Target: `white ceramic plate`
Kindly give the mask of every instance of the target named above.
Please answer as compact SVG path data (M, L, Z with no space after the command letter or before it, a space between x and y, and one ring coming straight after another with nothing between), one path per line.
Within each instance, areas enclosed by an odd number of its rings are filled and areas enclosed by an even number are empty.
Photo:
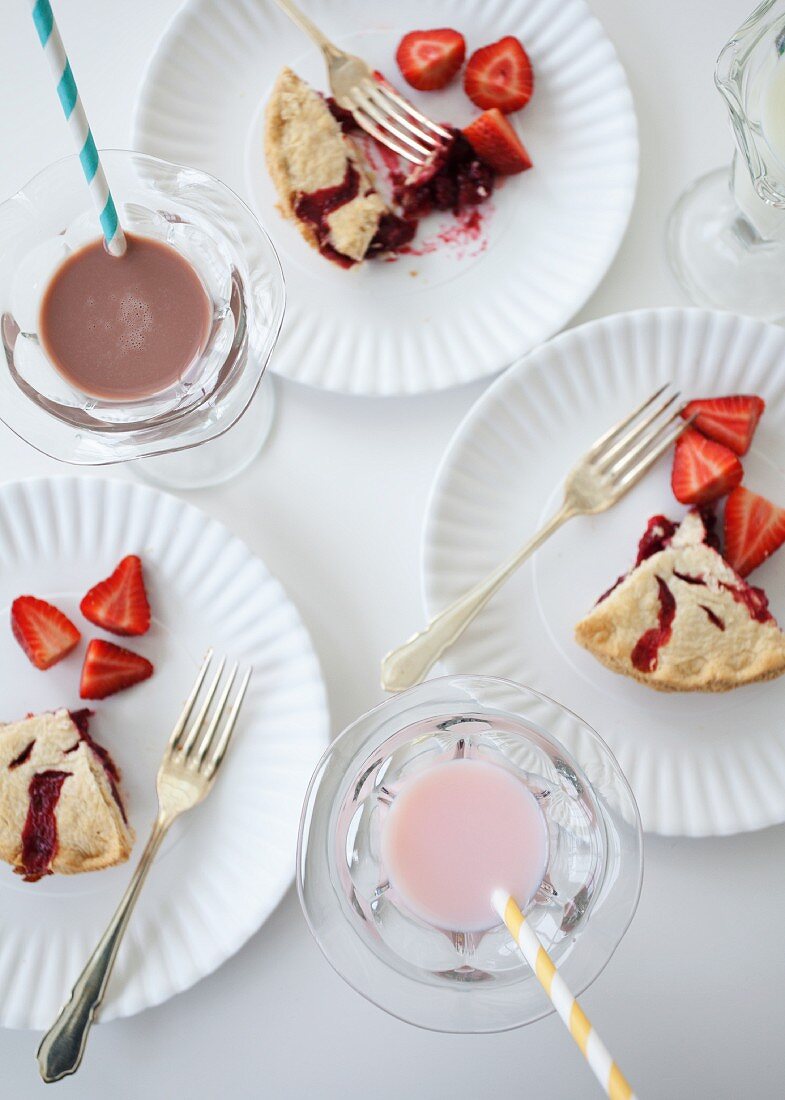
M262 154L262 109L280 68L288 64L318 89L327 89L322 56L270 0L189 0L170 25L147 71L137 106L133 146L163 158L201 168L221 178L252 204L280 252L287 283L287 316L271 367L282 375L331 390L360 394L409 394L436 390L496 372L562 328L598 285L616 251L628 222L637 175L638 141L632 97L616 53L584 0L486 0L399 0L393 5L375 0L305 0L309 16L342 47L362 56L400 85L394 52L403 33L419 26L453 26L465 33L469 52L510 33L520 36L532 58L536 84L532 102L513 118L535 162L534 170L506 181L485 210L479 235L459 233L433 247L452 217L434 216L420 231L419 255L342 271L309 248L292 225L281 220ZM456 80L454 88L428 95L405 90L426 113L462 126L477 113Z
M565 333L512 367L475 405L455 434L436 477L425 525L423 547L424 600L428 614L435 613L486 574L531 535L558 505L563 475L598 435L663 383L672 379L687 397L749 392L762 395L768 404L750 453L744 458L745 485L785 505L785 330L729 314L679 309L634 312L603 319ZM724 694L662 695L607 670L573 641L573 626L632 561L648 517L658 511L677 518L686 511L672 498L669 455L627 497L603 516L577 518L556 534L508 584L445 657L445 670L506 676L549 694L587 720L609 742L637 797L645 830L695 836L737 833L785 821L785 678ZM750 579L767 590L777 621L785 625L785 549L761 566Z
M13 720L29 711L79 706L78 683L85 644L46 673L34 669L12 637L7 611L14 596L27 592L52 600L74 619L86 639L102 633L79 616L78 600L95 581L107 575L124 554L137 551L144 561L154 623L146 636L125 641L156 664L153 679L94 705L92 732L111 752L123 774L130 819L138 834L129 865L71 878L55 876L27 885L0 863L0 1025L41 1029L51 1023L117 904L142 849L155 813L155 774L170 731L208 645L255 668L229 754L209 799L174 825L138 902L102 1012L103 1020L132 1014L169 998L217 968L255 932L277 904L292 879L300 807L313 766L327 744L328 720L324 687L309 635L280 585L243 543L195 508L158 491L125 482L99 479L53 478L0 486L0 672L3 720Z

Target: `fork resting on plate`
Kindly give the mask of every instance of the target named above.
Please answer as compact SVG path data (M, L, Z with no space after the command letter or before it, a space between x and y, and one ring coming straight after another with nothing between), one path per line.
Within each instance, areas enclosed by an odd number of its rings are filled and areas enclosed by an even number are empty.
M679 398L678 392L656 404L667 388L666 384L598 439L566 477L562 507L515 555L432 619L426 628L386 655L381 666L383 689L397 692L421 682L436 661L461 635L491 598L524 562L564 523L575 516L600 513L611 507L635 485L693 421L681 418L682 406L665 416Z
M159 847L175 819L202 801L211 789L228 747L252 671L247 669L225 719L230 693L238 672L237 664L230 670L211 715L211 707L223 678L225 659L221 661L190 727L186 733L187 723L196 706L201 689L212 660L212 651L208 651L196 680L168 742L157 776L158 814L147 844L121 902L54 1024L43 1038L38 1051L39 1070L44 1081L53 1082L75 1072L81 1063L95 1013L103 1000L120 945L137 899Z
M452 137L447 129L433 122L396 91L391 85L372 70L364 60L337 48L291 0L276 0L278 5L314 42L321 49L326 64L332 93L339 106L351 112L358 125L377 140L402 157L417 165L424 164L440 144Z

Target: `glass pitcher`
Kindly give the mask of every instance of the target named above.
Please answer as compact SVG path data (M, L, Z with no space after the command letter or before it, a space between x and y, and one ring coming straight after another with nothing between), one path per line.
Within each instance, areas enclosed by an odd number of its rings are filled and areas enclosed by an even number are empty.
M667 241L669 261L679 282L696 304L744 313L769 320L785 320L785 0L764 0L726 44L718 58L714 80L728 108L736 149L730 169L720 168L700 178L680 197L669 218Z

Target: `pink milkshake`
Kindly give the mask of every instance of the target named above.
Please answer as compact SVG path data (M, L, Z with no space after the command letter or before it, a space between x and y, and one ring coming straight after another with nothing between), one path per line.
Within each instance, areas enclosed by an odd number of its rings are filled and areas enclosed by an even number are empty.
M499 765L475 759L458 759L438 764L403 783L391 805L382 829L381 855L390 883L405 906L415 915L437 927L454 931L481 931L499 923L491 901L494 890L504 889L524 908L541 884L547 861L547 838L545 821L534 796L520 780Z
M110 256L100 239L78 250L57 269L45 292L40 310L40 338L45 351L58 371L79 390L88 395L109 400L128 401L147 397L162 391L181 378L205 347L210 329L212 304L196 271L172 246L160 241L127 233L127 252L120 258Z

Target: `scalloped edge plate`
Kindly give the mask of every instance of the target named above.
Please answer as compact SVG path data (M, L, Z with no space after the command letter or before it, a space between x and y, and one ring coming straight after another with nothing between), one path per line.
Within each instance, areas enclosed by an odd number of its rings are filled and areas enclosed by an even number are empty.
M229 754L209 798L174 825L150 874L131 921L101 1015L104 1020L131 1015L187 989L235 953L266 920L292 882L300 808L312 770L328 741L329 722L324 684L308 633L283 588L245 544L200 510L158 490L118 480L64 477L36 479L0 485L0 667L3 671L2 717L9 721L29 711L78 706L79 673L87 639L101 632L79 615L79 597L130 551L142 556L153 613L152 629L142 638L127 639L129 647L149 657L157 667L153 679L94 705L93 733L109 748L122 771L130 818L138 835L130 863L101 872L23 884L4 863L0 866L0 1024L38 1029L50 1025L114 911L146 840L155 812L155 774L169 734L207 646L255 669ZM44 674L29 663L7 627L9 602L22 592L32 592L61 606L83 631L83 642L73 654Z
M673 381L686 398L744 392L763 395L768 405L745 463L745 485L785 504L785 332L782 328L730 314L688 309L634 311L598 320L564 333L511 367L474 405L451 440L435 478L427 510L422 543L423 600L428 617L449 603L521 545L558 506L563 476L597 436L663 383ZM605 669L572 640L573 625L630 564L648 516L660 512L677 518L685 512L670 492L670 455L607 514L574 519L551 538L494 599L443 660L445 671L485 673L532 685L584 717L608 743L633 787L645 830L670 835L704 836L736 833L785 822L785 678L720 694L660 694ZM750 579L766 589L777 621L785 624L785 554L784 550L758 568Z
M513 118L536 164L533 170L506 180L481 213L480 225L459 232L450 216L433 216L421 228L415 252L392 263L369 263L345 272L309 249L293 225L281 219L263 158L262 109L279 70L287 63L319 89L327 88L322 55L270 0L189 0L170 23L146 72L138 98L133 131L133 147L174 162L201 168L224 180L254 207L280 255L287 283L287 315L270 368L283 376L333 391L374 396L430 392L495 373L561 329L595 290L614 257L628 223L636 185L639 153L635 110L626 77L612 45L583 0L439 0L428 7L430 25L450 25L464 30L469 52L508 33L519 34L532 58L536 83L533 100ZM405 0L394 5L311 0L307 14L341 45L401 82L393 57L401 35L423 21L422 4ZM426 113L464 126L476 113L457 80L441 93L422 94L405 89Z

